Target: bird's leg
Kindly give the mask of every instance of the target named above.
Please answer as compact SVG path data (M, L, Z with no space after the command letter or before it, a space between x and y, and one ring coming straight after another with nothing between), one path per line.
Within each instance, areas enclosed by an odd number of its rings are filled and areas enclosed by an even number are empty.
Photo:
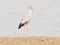
M25 25L24 28L25 26L25 31L29 30L28 29L28 25L26 23Z
M24 27L25 35L26 37L28 34L28 25L26 23Z

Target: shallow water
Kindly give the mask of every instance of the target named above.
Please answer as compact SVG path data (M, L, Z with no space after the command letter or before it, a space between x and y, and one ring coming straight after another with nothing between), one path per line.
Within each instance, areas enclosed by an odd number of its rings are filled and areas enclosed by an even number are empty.
M0 0L0 37L10 37L23 36L60 36L60 0L29 0L31 1L25 0ZM31 21L28 26L27 31L25 31L25 27L22 27L19 31L18 28L19 22L20 22L22 18L28 14L28 7L29 5L33 5L32 6L34 10L33 9L33 14L31 20Z

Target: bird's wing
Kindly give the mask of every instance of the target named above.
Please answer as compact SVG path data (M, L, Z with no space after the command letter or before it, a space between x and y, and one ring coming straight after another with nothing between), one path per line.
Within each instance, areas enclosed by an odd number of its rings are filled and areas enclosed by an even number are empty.
M22 19L19 25L18 29L19 29L26 24L28 24L28 22L26 18L25 18L23 19Z
M27 17L26 17L22 19L21 22L22 23L30 22L28 21L31 20Z
M22 26L26 25L21 23L20 23L18 27L19 30Z

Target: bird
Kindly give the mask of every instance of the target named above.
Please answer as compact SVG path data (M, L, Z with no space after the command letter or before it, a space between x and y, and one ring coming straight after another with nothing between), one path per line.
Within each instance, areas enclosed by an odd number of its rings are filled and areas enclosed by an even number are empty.
M32 13L33 9L32 6L28 6L28 15L26 17L22 18L20 24L19 22L18 29L19 29L24 26L29 24L31 20Z

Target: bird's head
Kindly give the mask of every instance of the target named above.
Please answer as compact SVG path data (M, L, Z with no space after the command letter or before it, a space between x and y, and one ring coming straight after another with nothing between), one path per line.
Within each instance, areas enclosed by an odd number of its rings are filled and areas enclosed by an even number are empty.
M32 6L28 6L29 12L31 16L33 10Z
M33 11L33 10L32 6L28 6L28 9L32 11Z

